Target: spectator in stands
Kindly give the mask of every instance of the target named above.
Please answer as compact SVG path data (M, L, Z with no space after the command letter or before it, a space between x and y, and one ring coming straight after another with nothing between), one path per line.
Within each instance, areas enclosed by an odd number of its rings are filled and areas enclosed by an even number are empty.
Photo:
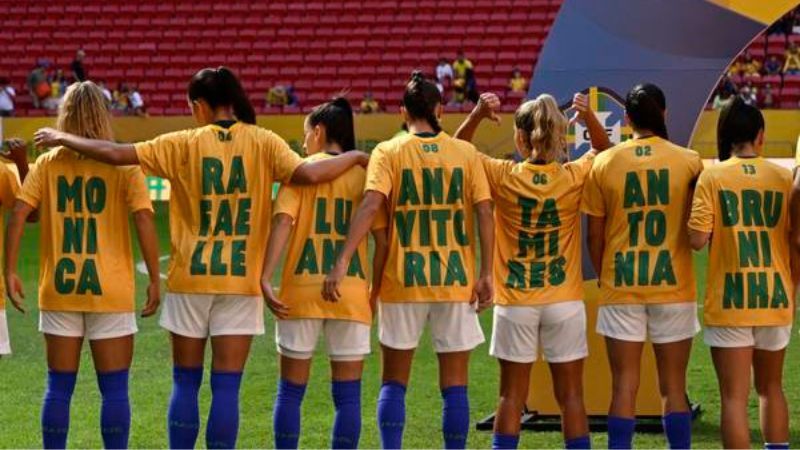
M727 90L728 89L719 88L713 100L712 105L713 110L719 110L732 100L733 96L731 91Z
M724 75L719 84L720 90L724 91L730 96L734 95L739 91L735 83L728 74Z
M84 66L83 61L85 57L85 53L83 49L79 49L76 53L76 57L71 64L72 76L75 81L86 81L88 77L87 73Z
M0 117L9 117L14 115L14 99L17 94L7 78L0 78Z
M445 88L451 84L454 78L454 74L452 66L449 64L445 58L440 58L436 70L437 86L439 89L440 93L444 94Z
M289 94L288 90L285 86L281 85L275 85L268 91L267 98L267 102L268 106L286 106L290 104Z
M360 105L360 113L365 114L379 113L381 109L378 101L374 99L372 93L368 91L365 95Z
M134 87L130 89L129 97L129 101L130 113L137 116L146 116L145 107L144 102L141 95L138 90L138 87L134 86Z
M757 93L755 88L751 85L745 85L740 89L739 96L741 97L745 104L752 106L757 106Z
M761 69L762 65L761 61L755 58L747 51L744 56L744 61L742 67L742 75L749 78L760 77L761 75Z
M47 98L50 94L50 86L47 80L46 70L47 63L44 61L39 61L36 66L27 77L26 84L30 95L32 99L33 107L37 109L41 108L43 100Z
M454 74L454 79L466 79L466 74L468 69L473 69L473 65L471 61L465 57L463 50L458 50L457 57L452 66Z
M471 67L466 70L465 75L465 91L466 99L476 105L481 94L478 92L476 76L475 77L474 69Z
M780 75L782 66L781 62L776 55L771 55L764 64L764 71L765 75Z
M123 111L127 111L129 105L128 92L128 88L126 84L122 82L118 82L118 86L115 90L112 95L113 97L112 108L116 110Z
M784 59L785 59L783 70L784 74L795 75L800 73L800 50L796 43L792 42L786 50Z
M522 75L520 69L515 67L512 72L511 78L510 78L508 86L511 92L527 92L527 81Z
M761 97L761 108L768 109L776 107L775 96L773 92L772 85L771 83L766 83L763 89Z
M52 110L58 109L62 98L66 90L67 84L66 78L62 70L58 69L55 74L54 74L49 77L50 91L50 96L43 101L45 109Z
M743 57L740 56L735 59L733 63L729 67L727 73L729 77L736 77L742 74L744 67L744 62Z
M99 85L104 97L109 105L113 105L113 97L111 92L107 87L104 81L100 80Z

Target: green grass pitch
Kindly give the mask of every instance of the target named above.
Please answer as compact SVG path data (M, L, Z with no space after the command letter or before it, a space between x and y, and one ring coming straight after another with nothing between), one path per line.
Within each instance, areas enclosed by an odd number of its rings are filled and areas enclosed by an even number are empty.
M0 448L41 447L39 424L40 404L45 385L46 368L42 338L37 331L36 280L38 269L38 224L26 229L20 274L25 283L29 312L24 316L9 307L8 314L14 355L0 360ZM166 412L170 394L172 365L167 334L157 326L157 317L144 320L140 319L132 370L131 391L133 413L131 439L131 448L167 447ZM243 448L271 447L273 441L271 429L272 411L278 373L274 337L274 321L267 319L267 335L256 338L245 375L241 396L241 419L239 446ZM440 417L441 401L437 385L436 357L426 339L418 349L408 397L405 447L441 448ZM689 374L689 391L692 399L702 404L704 413L694 425L694 443L696 448L717 448L721 446L718 424L720 406L715 376L707 349L699 337L694 347ZM69 446L73 448L100 448L102 444L99 428L99 412L100 400L90 355L86 347L81 363L82 367L72 405ZM303 407L302 435L300 445L305 448L328 448L333 411L328 380L328 363L321 354L315 358L312 376ZM493 411L497 392L498 369L485 344L473 353L470 377L470 394L473 427L469 440L469 447L490 447L491 433L474 431L474 423ZM380 446L375 418L375 405L379 384L379 362L377 341L373 343L373 353L366 362L364 378L362 448L374 448ZM793 342L787 356L785 385L790 405L792 447L800 446L800 372L794 370L800 363L800 353L797 342ZM525 432L519 447L530 448L561 448L561 434ZM168 224L166 206L161 204L156 207L162 253L168 252ZM641 448L663 448L666 443L661 435L637 434L635 445ZM750 411L753 446L760 449L762 442L758 431L757 404L754 395L751 399ZM696 264L701 293L704 285L705 254L697 254ZM207 415L210 393L206 382L201 392L201 417ZM605 434L593 435L593 446L600 448L606 445ZM139 301L147 279L143 275L136 275ZM491 324L491 313L482 315L482 322L488 338ZM197 446L205 446L202 432Z

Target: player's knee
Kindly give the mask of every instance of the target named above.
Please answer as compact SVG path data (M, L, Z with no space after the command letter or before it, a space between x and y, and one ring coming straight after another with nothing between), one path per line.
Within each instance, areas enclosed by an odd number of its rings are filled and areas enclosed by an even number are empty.
M759 398L774 399L782 398L784 395L782 384L778 382L770 380L771 381L759 381L761 380L755 382L755 389Z

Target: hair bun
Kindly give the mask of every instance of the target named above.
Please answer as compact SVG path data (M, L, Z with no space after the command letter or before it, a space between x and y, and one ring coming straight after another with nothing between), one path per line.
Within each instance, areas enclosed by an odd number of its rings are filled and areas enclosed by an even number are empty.
M411 75L411 78L410 78L412 82L420 82L425 80L425 76L421 70L414 70Z

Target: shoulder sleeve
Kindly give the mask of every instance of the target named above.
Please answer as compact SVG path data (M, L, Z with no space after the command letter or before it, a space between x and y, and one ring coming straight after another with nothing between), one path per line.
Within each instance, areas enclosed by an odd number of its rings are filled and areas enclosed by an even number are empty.
M709 172L703 172L699 178L693 196L691 212L688 223L688 227L693 230L708 233L712 232L714 220L715 200L712 184L712 178Z
M23 201L33 207L38 208L42 198L44 190L44 182L46 166L40 159L33 165L24 182L18 197L19 200Z
M575 180L581 183L583 183L590 172L596 156L592 153L587 153L579 158L564 165L572 174Z
M135 212L143 210L153 210L152 203L150 199L149 192L146 183L146 178L141 168L137 167L125 168L127 184L126 201L131 212Z
M284 183L288 183L291 179L295 171L303 162L302 158L289 147L285 140L273 133L268 133L268 141L267 145L269 156L271 161L272 175L274 180Z
M0 203L3 209L11 210L13 207L20 190L19 182L14 172L6 167L3 167L0 173Z
M384 147L378 146L373 151L368 166L365 187L365 191L378 191L388 198L393 188L394 175L390 157Z
M592 216L603 217L606 215L605 201L602 190L600 167L593 165L589 172L584 185L581 206L581 210L585 213Z
M292 218L293 222L297 220L299 214L301 198L301 187L288 184L283 184L281 186L276 199L273 215L285 214Z
M501 183L504 177L509 171L513 164L511 161L504 160L493 158L478 151L477 153L479 161L482 163L486 178L490 187L494 192Z
M475 156L473 158L472 164L470 164L471 172L470 182L469 186L473 204L475 204L492 199L491 191L486 171L480 159L479 152L473 148L471 150Z
M136 153L142 169L145 173L163 178L170 179L176 178L180 168L185 162L185 149L188 137L188 131L179 131L159 136L152 140L138 143L135 144Z

